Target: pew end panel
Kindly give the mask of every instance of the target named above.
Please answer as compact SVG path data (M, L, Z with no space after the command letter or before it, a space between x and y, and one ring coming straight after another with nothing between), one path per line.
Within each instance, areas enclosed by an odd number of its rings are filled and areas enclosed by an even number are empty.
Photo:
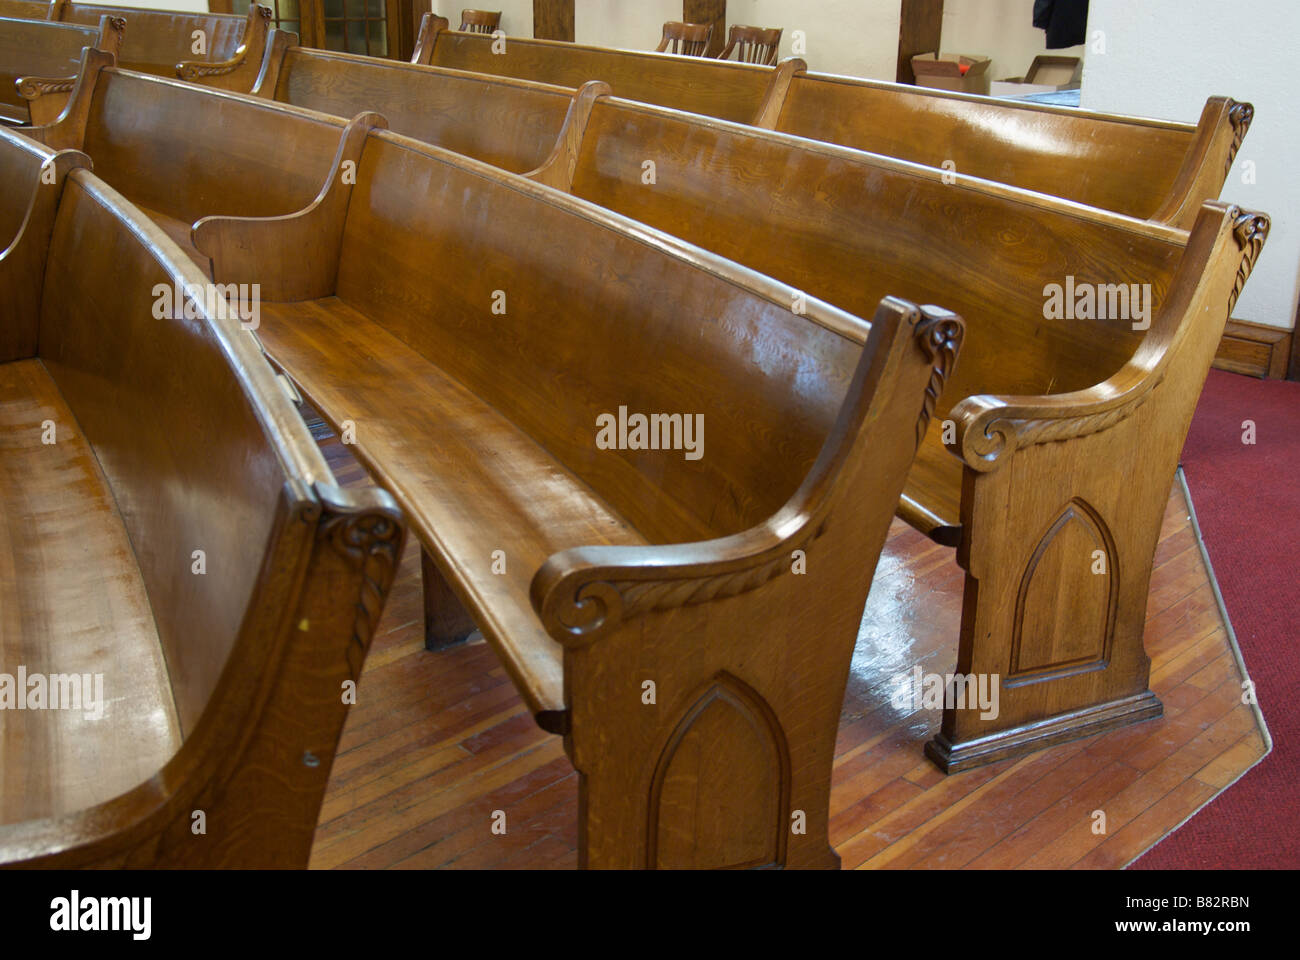
M289 51L298 47L301 41L297 34L276 28L272 28L268 36L261 65L250 92L255 96L274 99L285 57Z
M886 298L875 313L852 383L813 468L789 502L760 526L713 541L640 547L580 547L551 556L531 581L532 604L552 637L564 646L566 747L581 777L582 866L605 868L837 868L840 860L828 841L829 787L836 732L860 615L874 572L874 561L846 570L835 559L851 553L878 558L908 469L960 347L964 325L949 312Z
M1170 293L1134 356L1108 380L1078 392L1038 397L966 397L952 411L957 433L950 449L963 460L962 537L957 559L967 573L957 672L1001 677L1000 711L994 719L979 719L978 710L947 709L940 733L926 745L926 754L946 772L954 772L1159 715L1161 704L1148 687L1149 659L1142 645L1148 590L1162 512L1194 409L1229 312L1255 262L1268 231L1267 216L1206 201L1193 228Z
M355 682L401 551L404 524L390 496L374 488L342 492L251 335L217 307L202 276L164 233L86 169L68 174L51 239L42 303L39 358L6 365L5 375L21 366L44 383L58 402L60 437L46 458L83 447L97 471L75 490L99 488L108 507L95 516L117 524L125 546L98 575L99 590L48 615L79 618L83 636L104 628L102 612L125 581L139 588L161 671L159 700L172 714L169 734L147 744L115 726L148 691L145 677L116 663L104 672L112 706L94 726L78 720L78 751L42 752L43 737L30 738L31 755L5 755L7 781L23 785L22 764L29 764L52 790L45 813L28 808L40 796L0 791L0 865L52 867L305 867L329 767L347 709L343 683ZM30 632L5 631L5 658L41 656L70 671L68 635L51 647L37 623ZM85 556L80 538L43 540L43 551L69 550L69 567ZM52 723L63 710L25 713L29 723ZM87 746L101 729L110 737L102 750ZM156 770L140 774L141 758L158 757ZM194 569L194 546L201 545L206 569ZM114 656L115 643L102 643L96 656Z
M39 310L47 253L59 201L68 173L74 169L91 167L89 158L79 151L65 150L55 152L13 132L0 130L0 181L6 185L0 205L0 364L36 356Z

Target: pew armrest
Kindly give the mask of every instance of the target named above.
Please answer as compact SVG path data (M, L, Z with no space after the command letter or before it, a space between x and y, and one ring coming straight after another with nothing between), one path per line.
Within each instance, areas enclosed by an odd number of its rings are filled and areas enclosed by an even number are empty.
M439 33L450 30L450 23L449 19L432 12L423 12L414 49L410 62L414 64L430 65L437 37Z
M253 3L249 9L243 41L230 58L223 61L181 61L175 65L176 76L184 81L204 83L244 92L252 90L261 69L272 12L268 7Z
M28 102L34 125L25 132L27 136L54 149L80 149L83 144L87 120L98 77L103 68L114 65L116 58L114 53L96 48L83 48L79 71L66 98L55 117L45 116L41 103L58 104L57 94L51 87L49 99L43 94ZM27 78L37 85L41 82L38 78Z
M845 526L854 526L847 518L862 502L865 491L856 488L865 472L877 485L898 487L880 500L883 517L888 518L964 338L964 325L958 316L934 307L920 307L887 297L878 308L851 386L817 460L801 487L779 511L762 523L737 534L693 543L644 546L585 546L551 555L530 584L531 602L549 635L568 647L585 646L613 629L625 618L732 597L758 589L793 570L796 556L826 531L829 519L844 504Z
M54 78L34 77L20 77L16 82L17 91L22 98L29 101L33 101L48 94L66 94L71 92L75 85L77 77L72 76Z
M1176 354L1212 320L1216 321L1215 343L1261 251L1271 225L1267 215L1208 201L1201 208L1169 296L1135 355L1109 379L1085 389L1057 395L1029 396L969 396L950 411L957 430L949 449L971 469L983 473L997 469L1017 448L1097 434L1131 417L1147 402L1165 378ZM1224 272L1222 283L1228 287L1226 301L1207 302L1211 284L1219 282L1216 272Z
M568 109L555 146L545 162L536 169L523 175L530 179L566 192L570 192L588 122L597 99L611 93L611 87L605 82L592 80L583 84L575 94Z
M194 247L210 259L212 279L219 283L257 283L260 297L275 302L290 302L323 298L334 293L347 205L366 138L373 128L387 128L387 121L379 114L368 112L354 117L344 128L330 172L315 199L299 212L275 217L208 216L197 221L190 232Z

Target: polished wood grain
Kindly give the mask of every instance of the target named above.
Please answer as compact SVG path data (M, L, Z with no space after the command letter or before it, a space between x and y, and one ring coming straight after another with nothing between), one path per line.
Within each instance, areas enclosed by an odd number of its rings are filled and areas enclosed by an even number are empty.
M1214 368L1264 379L1285 379L1294 333L1278 327L1230 319L1214 360Z
M783 32L783 28L763 28L733 24L729 31L726 45L718 55L718 59L727 60L734 54L739 62L769 65L776 65L778 57L780 42Z
M43 150L24 138L0 130L0 170L6 178L0 205L28 210L20 234L0 256L0 302L35 309L38 338L10 341L0 371L0 405L5 448L0 476L1 662L33 673L91 675L98 710L5 710L0 716L0 866L301 866L306 860L332 756L347 709L343 683L357 678L402 547L403 524L392 498L371 486L341 491L251 334L201 301L204 278L162 231L88 170L85 156ZM37 247L45 252L43 271L11 271L10 258ZM158 290L189 289L176 309L158 307Z
M684 56L703 57L707 55L709 45L711 41L714 27L713 23L688 23L677 21L669 21L663 25L661 39L655 51L659 53L670 53Z
M97 47L116 54L121 37L123 23L120 19L104 16L97 25L77 25L18 19L0 19L0 122L15 124L46 121L65 103L79 67L83 47ZM34 118L29 111L28 100L42 93L50 94L42 100L53 109Z
M951 553L895 519L884 547L859 632L834 750L829 834L845 868L925 869L1120 868L1135 859L1224 789L1267 752L1266 732L1240 696L1241 680L1181 491L1175 485L1164 513L1145 619L1153 688L1167 707L1160 719L946 778L917 755L941 724L938 712L891 705L897 677L919 663L927 672L953 672L962 574ZM419 551L409 546L343 734L312 851L312 868L573 869L577 864L578 775L553 741L537 730L489 646L477 639L430 655L421 642ZM364 470L335 438L325 444L326 457L342 482L367 482ZM505 814L506 834L491 833L494 810ZM1092 832L1098 808L1107 814L1106 833Z

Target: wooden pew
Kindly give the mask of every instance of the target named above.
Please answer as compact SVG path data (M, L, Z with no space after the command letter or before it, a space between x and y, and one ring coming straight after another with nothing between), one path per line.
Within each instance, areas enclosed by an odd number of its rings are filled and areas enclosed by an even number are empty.
M556 41L510 37L505 39L441 29L429 18L421 29L412 63L511 77L576 88L591 80L608 83L616 95L749 124L760 116L774 72L773 67L642 51L621 50Z
M214 217L196 223L193 239L223 283L257 276L266 299L261 336L269 352L336 428L353 425L356 454L401 502L445 587L494 647L542 727L561 734L580 777L580 860L588 867L835 866L826 831L831 761L847 672L861 611L897 494L961 339L959 319L886 298L870 325L813 300L802 317L790 311L792 290L606 212L445 151L374 129L375 117L356 118L317 201L296 216L269 219ZM703 418L708 440L692 454L686 435L650 449L602 449L600 432L628 411ZM348 160L356 161L356 186L341 175ZM294 257L308 242L316 255Z
M107 14L126 20L126 32L119 63L129 69L201 83L215 88L247 91L254 85L263 60L271 14L270 7L253 4L246 15L182 12L55 0L52 19L67 23L96 24L100 16ZM195 51L195 32L201 32L205 53Z
M424 25L412 62L575 86L590 80L607 81L615 95L915 161L1054 195L1137 217L1190 229L1204 200L1217 198L1253 116L1253 106L1223 97L1210 97L1197 124L1176 123L994 99L925 88L808 72L802 59L788 59L774 68L510 37L504 53L493 53L491 39L443 29L431 20Z
M392 130L520 174L541 167L555 148L568 115L575 107L576 91L567 88L314 49L288 44L283 33L274 31L254 94L342 117L350 117L379 105ZM587 95L587 99L609 89L602 85Z
M610 97L598 98L576 147L535 178L699 245L858 314L887 291L905 297L930 296L967 319L969 341L909 477L898 515L940 543L953 546L967 575L957 670L1002 676L1000 716L983 721L977 711L949 709L929 753L946 771L959 770L1159 714L1142 641L1153 554L1182 443L1226 319L1268 233L1267 217L1214 202L1204 204L1190 233L915 164ZM1050 284L1067 286L1150 284L1149 330L1114 315L1106 288L1105 318L1051 318L1046 295ZM644 182L645 161L655 163L655 183Z
M33 20L0 18L0 123L18 124L47 122L58 114L72 87L84 47L96 47L115 54L120 45L124 23L119 17L103 16L95 26L52 23ZM44 111L29 112L28 102L39 98Z
M403 522L390 496L375 488L341 491L253 337L227 312L226 303L165 236L89 170L85 155L50 151L9 131L0 131L0 361L0 522L0 548L8 571L0 583L0 723L0 865L55 867L304 867L345 713L403 546Z
M1203 200L1217 198L1252 119L1253 106L1224 97L1210 97L1197 124L1162 121L1039 104L1013 102L913 86L807 72L800 61L787 61L780 70L791 75L778 111L774 105L759 125L801 136L949 169L1038 191L1139 218L1190 228L1197 219Z
M98 166L168 222L205 205L231 207L231 184L277 185L283 201L258 198L272 210L202 218L193 228L191 252L220 283L258 282L263 296L260 336L279 363L401 503L426 548L426 596L444 629L468 619L492 643L541 726L560 734L583 782L582 860L589 866L834 865L826 833L830 764L848 666L873 566L910 461L957 349L961 323L947 313L884 301L871 328L850 316L813 300L802 317L791 312L793 291L665 236L489 166L384 131L373 113L342 123L304 110L101 66L90 103L82 142ZM710 447L696 460L685 450L610 450L597 447L601 414L620 409L706 418ZM181 122L192 151L180 162L140 167ZM329 165L306 200L283 168L313 169L322 157ZM254 144L237 162L210 148L237 132ZM702 741L730 758L725 771L692 758ZM796 810L806 815L806 834L790 831ZM58 142L61 123L33 134ZM655 704L642 704L647 679L655 684ZM276 216L293 196L300 212ZM611 682L628 697L609 702ZM255 149L267 137L281 149Z

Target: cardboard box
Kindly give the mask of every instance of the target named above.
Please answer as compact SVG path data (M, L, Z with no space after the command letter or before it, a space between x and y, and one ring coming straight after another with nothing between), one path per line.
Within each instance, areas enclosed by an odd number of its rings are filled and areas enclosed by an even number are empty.
M990 64L990 58L976 55L965 55L941 52L913 55L911 62L917 85L965 93L988 94L990 82L987 72Z
M1015 97L1078 88L1081 82L1082 64L1081 58L1045 55L1038 55L1024 77L1009 78L991 82L989 92L994 97Z

